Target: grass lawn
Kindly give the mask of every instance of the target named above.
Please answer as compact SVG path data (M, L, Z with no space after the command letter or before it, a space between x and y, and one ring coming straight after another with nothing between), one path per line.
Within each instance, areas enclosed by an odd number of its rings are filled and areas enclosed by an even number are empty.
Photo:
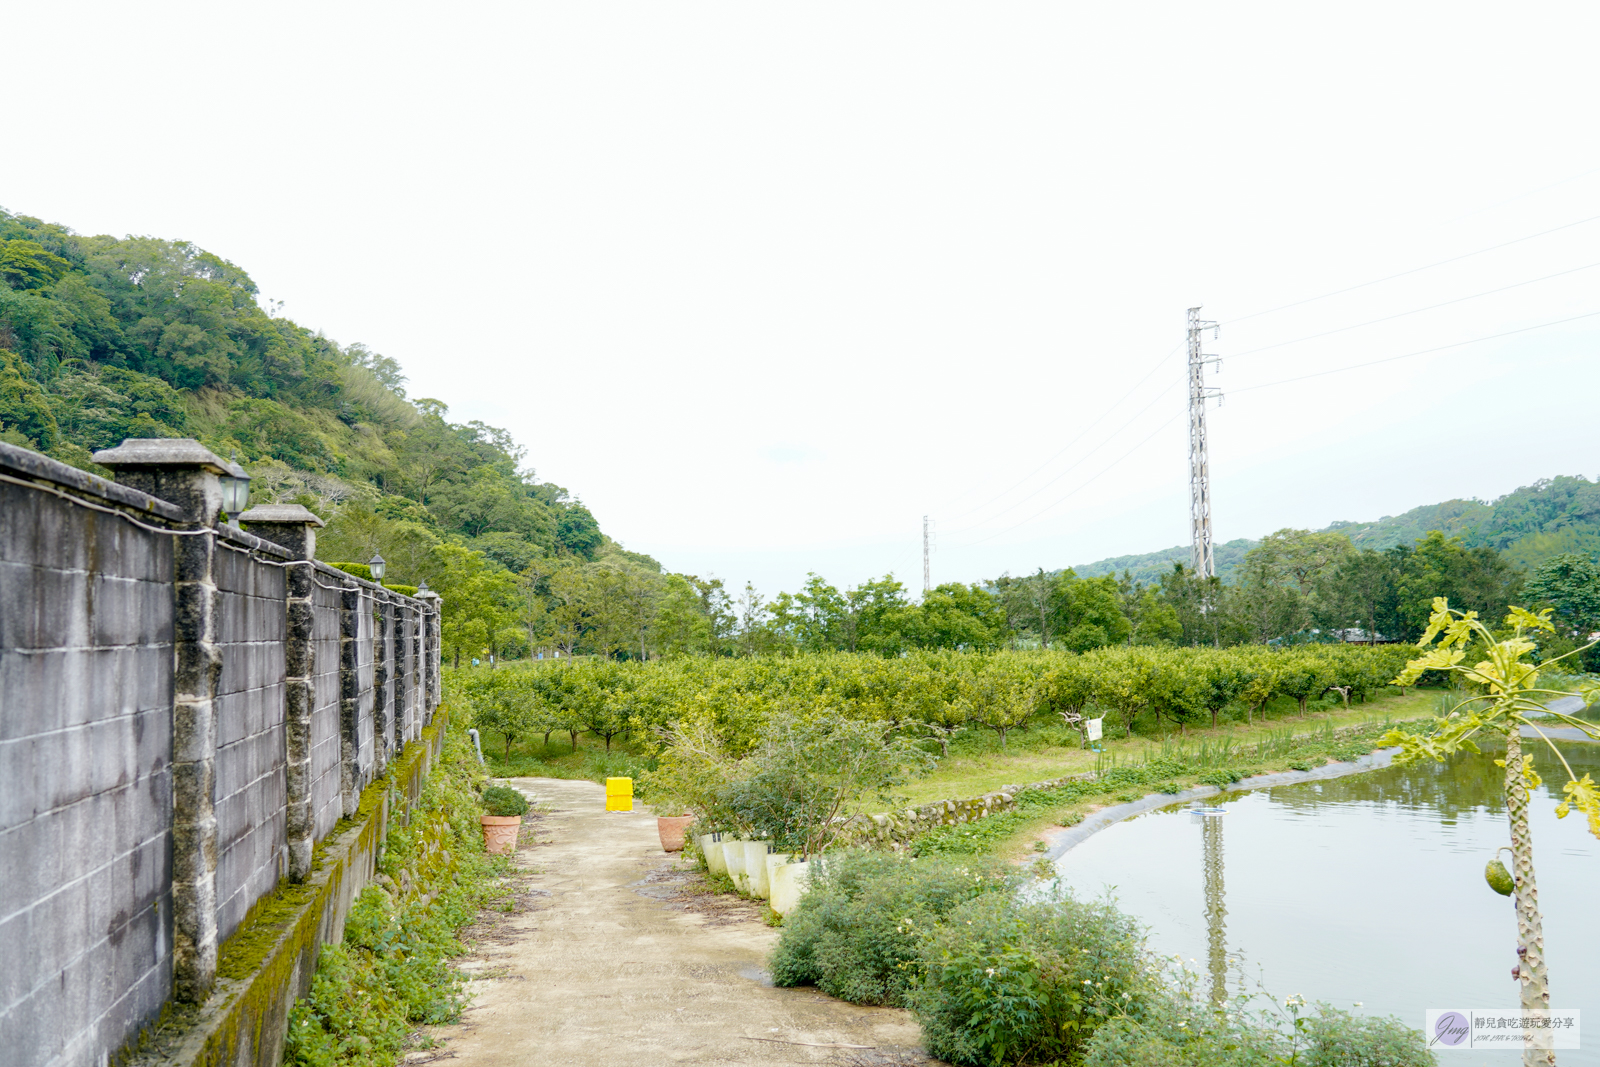
M1181 758L1180 750L1192 754L1231 743L1241 749L1258 747L1263 742L1283 741L1285 734L1318 734L1325 730L1420 718L1433 714L1440 690L1411 690L1404 695L1387 688L1366 704L1355 703L1347 711L1337 698L1312 703L1307 717L1300 718L1296 701L1279 697L1269 704L1265 717L1255 716L1252 725L1240 720L1220 724L1217 728L1190 728L1181 735L1169 727L1159 734L1154 723L1141 718L1131 739L1107 734L1102 743L1106 756L1082 749L1077 732L1041 716L1026 730L1011 732L1005 753L1001 751L995 733L978 728L952 741L950 754L932 774L911 783L903 791L914 805L945 798L977 796L1011 784L1023 784L1091 770L1109 761L1121 765L1164 755Z

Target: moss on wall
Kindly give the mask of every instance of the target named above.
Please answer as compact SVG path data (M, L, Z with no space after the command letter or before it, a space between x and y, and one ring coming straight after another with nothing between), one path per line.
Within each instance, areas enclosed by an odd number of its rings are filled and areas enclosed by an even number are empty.
M219 948L218 983L208 1001L197 1009L164 1011L160 1020L126 1048L117 1062L142 1067L237 1067L248 1064L271 1067L281 1064L291 1005L310 991L321 946L342 940L346 919L360 891L378 874L385 837L425 795L431 769L443 748L449 715L442 705L417 741L407 745L385 775L362 792L355 817L341 820L314 851L311 873L301 884L285 881L255 905L235 933Z

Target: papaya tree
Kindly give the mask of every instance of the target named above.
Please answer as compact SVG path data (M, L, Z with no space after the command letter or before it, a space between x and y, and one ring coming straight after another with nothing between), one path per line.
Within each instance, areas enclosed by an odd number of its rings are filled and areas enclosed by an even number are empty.
M1538 648L1533 635L1553 631L1549 608L1537 614L1512 606L1498 637L1473 613L1451 609L1446 598L1438 597L1418 647L1430 650L1409 662L1393 684L1410 686L1428 669L1454 674L1471 693L1435 721L1428 734L1412 735L1393 729L1383 743L1402 747L1396 762L1414 762L1429 758L1440 761L1463 750L1478 752L1478 738L1490 739L1505 744L1505 757L1495 763L1503 768L1513 864L1509 886L1497 860L1491 861L1488 876L1492 887L1514 897L1518 935L1517 962L1512 972L1519 982L1522 1010L1541 1011L1549 1008L1548 980L1528 812L1530 791L1542 782L1521 747L1524 728L1543 742L1568 775L1556 813L1562 819L1575 808L1586 814L1589 832L1600 839L1600 790L1589 773L1579 779L1546 731L1553 719L1600 741L1600 726L1550 709L1541 701L1568 694L1538 687L1540 669L1560 660L1535 665L1526 658ZM1554 1051L1529 1048L1524 1052L1524 1064L1555 1064ZM1600 685L1591 685L1582 693L1587 703L1600 691Z

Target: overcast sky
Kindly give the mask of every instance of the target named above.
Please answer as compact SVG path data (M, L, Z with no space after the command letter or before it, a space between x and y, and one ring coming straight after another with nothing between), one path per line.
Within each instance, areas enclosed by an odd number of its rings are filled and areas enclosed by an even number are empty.
M537 472L588 503L610 535L675 569L793 590L811 569L843 584L890 572L920 588L922 515L937 521L934 581L971 580L1164 548L1189 537L1183 335L1186 307L1219 321L1225 404L1209 411L1217 538L1379 517L1454 496L1492 497L1556 473L1594 476L1600 315L1600 297L1600 161L1595 5L1382 4L740 3L12 5L0 16L8 90L0 206L90 232L186 238L244 267L296 322L399 359L417 395L513 431ZM1283 384L1270 383L1449 345L1457 347ZM1322 299L1308 299L1446 260L1452 262Z

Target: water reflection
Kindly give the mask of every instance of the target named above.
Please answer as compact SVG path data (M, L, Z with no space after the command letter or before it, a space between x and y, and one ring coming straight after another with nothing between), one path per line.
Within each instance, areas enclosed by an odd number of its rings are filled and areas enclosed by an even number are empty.
M1223 820L1221 813L1198 811L1193 815L1202 825L1205 890L1204 894L1208 944L1207 954L1212 1002L1220 1005L1227 1000L1226 980L1227 976L1226 919L1223 851Z
M1209 993L1223 997L1230 954L1280 997L1292 993L1401 1018L1418 1028L1427 1007L1512 1008L1518 991L1510 976L1517 939L1512 904L1485 886L1482 866L1509 838L1494 752L1454 760L1231 795L1224 816L1202 817L1178 805L1108 828L1064 855L1057 864L1068 884L1093 895L1111 886L1123 907L1149 925L1154 950L1183 956L1209 977ZM1557 821L1552 813L1565 775L1552 756L1528 745L1546 782L1533 806L1532 825L1555 1007L1591 1008L1595 1028L1582 1051L1562 1053L1561 1063L1600 1066L1600 917L1589 906L1600 871L1600 844L1588 835L1580 815ZM1600 773L1600 745L1569 744L1561 748L1577 773ZM1516 1054L1472 1054L1471 1063L1516 1063Z

